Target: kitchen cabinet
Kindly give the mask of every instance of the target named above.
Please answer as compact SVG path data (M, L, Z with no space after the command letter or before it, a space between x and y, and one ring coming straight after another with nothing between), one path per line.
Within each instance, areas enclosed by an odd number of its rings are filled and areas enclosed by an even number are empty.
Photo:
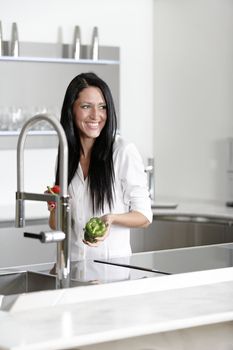
M0 260L0 268L18 266L32 264L47 263L54 262L56 257L56 243L47 244L43 244L38 240L24 238L23 233L24 231L31 232L39 233L42 231L49 231L47 220L38 220L38 222L31 220L31 223L29 220L26 228L16 228L12 226L4 227L0 227L0 245L1 249Z
M131 244L133 252L148 251L179 248L185 247L205 245L225 243L233 242L233 213L232 208L226 207L225 203L206 200L189 200L180 198L172 199L158 198L157 201L163 203L163 207L159 206L155 207L152 206L153 216L153 222L147 229L135 229L131 230ZM170 204L166 206L166 203L174 203L179 203L175 208L171 208Z
M205 245L223 243L233 242L233 227L226 224L203 223L183 222L160 220L156 219L147 229L131 229L131 244L133 252L150 251L156 250L180 248L184 247Z

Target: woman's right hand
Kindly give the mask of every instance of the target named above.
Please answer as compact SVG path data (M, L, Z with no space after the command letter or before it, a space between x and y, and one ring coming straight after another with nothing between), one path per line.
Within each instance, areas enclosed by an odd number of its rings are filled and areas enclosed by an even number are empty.
M54 210L56 207L56 203L52 201L48 201L47 204L48 211L50 211L50 212ZM45 195L47 193L52 193L48 190L44 191Z
M47 204L48 211L50 212L49 221L49 225L52 230L55 230L56 228L56 209L55 211L56 206L56 202L52 201L48 201ZM47 187L47 190L43 192L46 193L56 194L53 192L53 188ZM59 190L58 186L57 187ZM57 193L59 193L58 191Z
M56 203L54 202L47 202L48 211L52 212L56 207Z
M56 185L51 188L52 187L47 186L47 190L43 193L58 194L60 193L60 187L57 185ZM48 209L50 212L54 210L56 207L56 202L52 201L48 201L47 204L48 205Z

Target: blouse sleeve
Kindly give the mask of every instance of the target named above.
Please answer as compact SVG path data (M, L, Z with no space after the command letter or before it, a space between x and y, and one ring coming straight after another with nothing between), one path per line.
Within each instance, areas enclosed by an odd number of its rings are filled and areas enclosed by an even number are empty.
M135 145L131 143L123 144L118 151L117 161L118 167L116 176L119 176L121 184L121 188L123 192L123 197L124 203L128 206L130 211L137 211L141 213L151 222L153 217L151 207L151 202L148 189L147 178L145 171L143 162L141 156L138 151Z

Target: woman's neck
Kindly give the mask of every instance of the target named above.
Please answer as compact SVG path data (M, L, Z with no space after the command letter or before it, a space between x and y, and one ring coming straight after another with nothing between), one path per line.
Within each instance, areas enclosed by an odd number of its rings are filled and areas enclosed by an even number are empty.
M81 141L82 147L82 151L80 155L80 165L81 165L84 177L85 180L87 176L88 177L90 161L91 157L91 153L94 142L94 140L92 139L86 139Z
M93 145L94 145L94 139L91 139L87 138L89 139L81 139L82 151L81 155L79 156L83 156L85 158L90 158L91 153Z

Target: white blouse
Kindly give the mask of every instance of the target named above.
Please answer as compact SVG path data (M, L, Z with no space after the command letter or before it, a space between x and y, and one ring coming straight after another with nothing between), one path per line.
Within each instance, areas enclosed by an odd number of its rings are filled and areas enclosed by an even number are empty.
M87 179L84 180L82 169L79 163L78 168L69 186L69 191L71 207L72 226L71 233L71 260L76 261L86 259L94 259L101 258L105 259L120 256L126 256L131 254L130 239L130 229L112 224L110 230L109 236L97 247L90 247L83 243L85 223L93 216L92 209L92 204ZM141 157L134 144L126 142L118 135L114 144L113 159L115 175L115 192L113 208L111 212L120 214L134 210L139 212L146 216L149 221L152 222L152 216L151 203L148 190L146 174L144 170L144 165ZM106 203L103 211L94 215L101 216L109 213L109 209Z

